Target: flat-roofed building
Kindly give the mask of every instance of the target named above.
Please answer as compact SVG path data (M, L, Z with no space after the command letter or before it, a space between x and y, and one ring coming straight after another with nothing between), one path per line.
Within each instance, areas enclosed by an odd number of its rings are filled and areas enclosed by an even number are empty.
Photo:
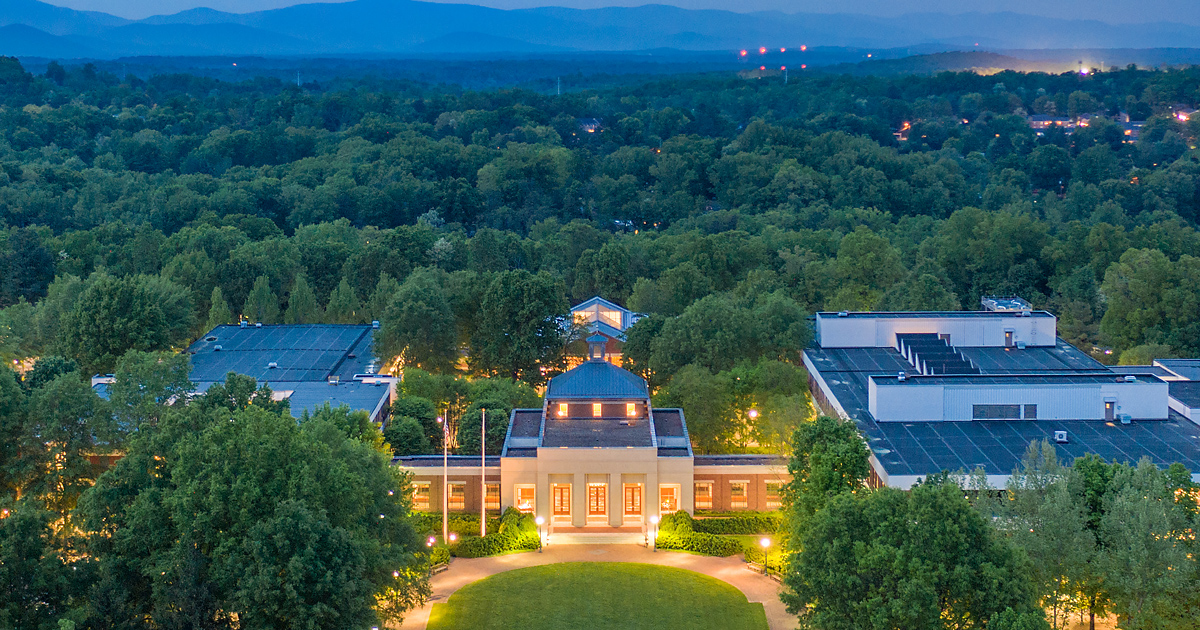
M816 341L803 354L814 399L823 412L855 422L871 450L872 484L909 488L919 479L942 472L970 472L981 467L994 485L1003 486L1031 441L1045 439L1054 443L1062 460L1069 462L1089 452L1110 460L1135 463L1146 456L1162 467L1178 461L1196 471L1200 465L1200 433L1183 402L1191 375L1200 376L1200 361L1194 374L1187 365L1177 364L1175 373L1166 365L1109 368L1057 337L1055 316L1032 308L1017 298L984 298L984 312L828 312L815 315Z

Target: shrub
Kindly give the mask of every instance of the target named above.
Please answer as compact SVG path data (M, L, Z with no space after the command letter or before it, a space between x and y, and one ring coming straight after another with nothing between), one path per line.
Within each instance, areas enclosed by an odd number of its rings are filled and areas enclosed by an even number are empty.
M779 531L783 522L783 514L779 512L766 512L764 513L751 513L729 517L705 518L694 519L692 527L694 531L703 533L729 535L768 534L773 534Z
M768 554L766 550L754 545L744 545L744 560L748 563L757 563L765 566L768 573L773 573L779 575L783 573L785 567L785 563L781 554Z
M540 546L540 538L537 532L537 527L532 517L511 507L504 512L499 522L499 526L494 529L486 537L472 536L465 536L455 545L450 548L450 553L458 557L470 558L488 556L511 552L537 550Z
M455 533L461 538L473 536L478 537L479 527L479 513L450 513L448 521L449 531ZM442 532L442 516L440 512L413 512L413 520L416 531L424 537L433 536L440 536ZM491 532L499 529L501 524L501 518L489 516L487 523L487 531Z
M737 540L706 533L699 533L693 530L697 521L686 512L681 510L664 516L660 522L658 535L656 539L656 548L668 550L678 550L714 556L728 556L743 551L743 545Z
M431 567L437 565L447 563L449 562L451 556L449 548L442 546L438 546L430 549L428 557L428 563Z

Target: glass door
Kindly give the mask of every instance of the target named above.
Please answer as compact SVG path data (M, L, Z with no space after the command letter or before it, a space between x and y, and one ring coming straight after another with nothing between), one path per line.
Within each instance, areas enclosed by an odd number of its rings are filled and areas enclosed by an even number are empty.
M589 484L587 489L588 493L588 511L587 513L589 518L602 518L607 516L606 484Z
M641 518L642 514L642 487L638 484L624 484L624 515L626 519L636 520Z
M571 486L566 484L557 484L552 487L552 513L555 518L569 518L571 514Z

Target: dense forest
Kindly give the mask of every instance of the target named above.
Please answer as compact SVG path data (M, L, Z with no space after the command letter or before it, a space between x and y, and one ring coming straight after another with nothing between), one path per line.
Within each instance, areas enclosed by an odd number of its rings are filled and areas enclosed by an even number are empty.
M916 599L887 601L888 615L868 615L878 627L1044 628L1038 608L1051 609L1054 628L1071 615L1114 613L1145 628L1193 623L1195 560L1178 534L1195 522L1194 489L1184 472L1093 461L1068 471L1035 447L1007 491L1012 506L986 504L998 489L973 487L974 510L957 485L933 479L911 494L862 491L867 452L851 426L813 417L799 353L811 340L810 313L838 309L972 309L987 294L1017 294L1060 316L1059 334L1108 363L1200 354L1200 119L1176 114L1200 102L1200 70L1122 69L1084 74L955 73L903 77L679 75L557 95L515 89L484 92L371 78L296 85L263 78L233 83L180 74L142 78L53 63L35 77L15 59L0 57L0 358L20 370L0 370L0 583L0 624L27 628L284 627L343 628L396 619L427 596L427 562L390 454L440 449L439 412L467 428L455 451L478 453L477 412L537 404L537 387L568 363L569 305L597 294L649 315L628 331L627 365L648 377L661 404L684 406L697 452L796 449L788 501L794 549L824 549L829 540L860 539L894 561L887 576ZM210 327L245 319L270 323L382 323L376 341L382 360L405 367L403 392L383 437L360 415L332 409L296 422L266 388L236 376L189 400L186 355L174 354ZM839 628L865 611L831 577L880 567L846 565L847 558L804 553L788 567L789 603L816 627ZM1085 127L1032 130L1028 116L1089 117ZM96 397L85 376L114 372L110 401ZM1114 119L1145 121L1135 142ZM125 457L103 473L112 452ZM264 459L247 442L279 456Z

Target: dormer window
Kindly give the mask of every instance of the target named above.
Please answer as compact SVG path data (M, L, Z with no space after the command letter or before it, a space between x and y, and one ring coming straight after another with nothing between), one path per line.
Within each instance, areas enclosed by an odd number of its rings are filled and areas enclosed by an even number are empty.
M602 416L602 403L593 403L592 406L592 416L598 418Z
M568 403L559 403L558 406L557 413L558 417L566 417L568 412Z
M627 417L637 417L637 409L635 403L626 403L626 413Z

